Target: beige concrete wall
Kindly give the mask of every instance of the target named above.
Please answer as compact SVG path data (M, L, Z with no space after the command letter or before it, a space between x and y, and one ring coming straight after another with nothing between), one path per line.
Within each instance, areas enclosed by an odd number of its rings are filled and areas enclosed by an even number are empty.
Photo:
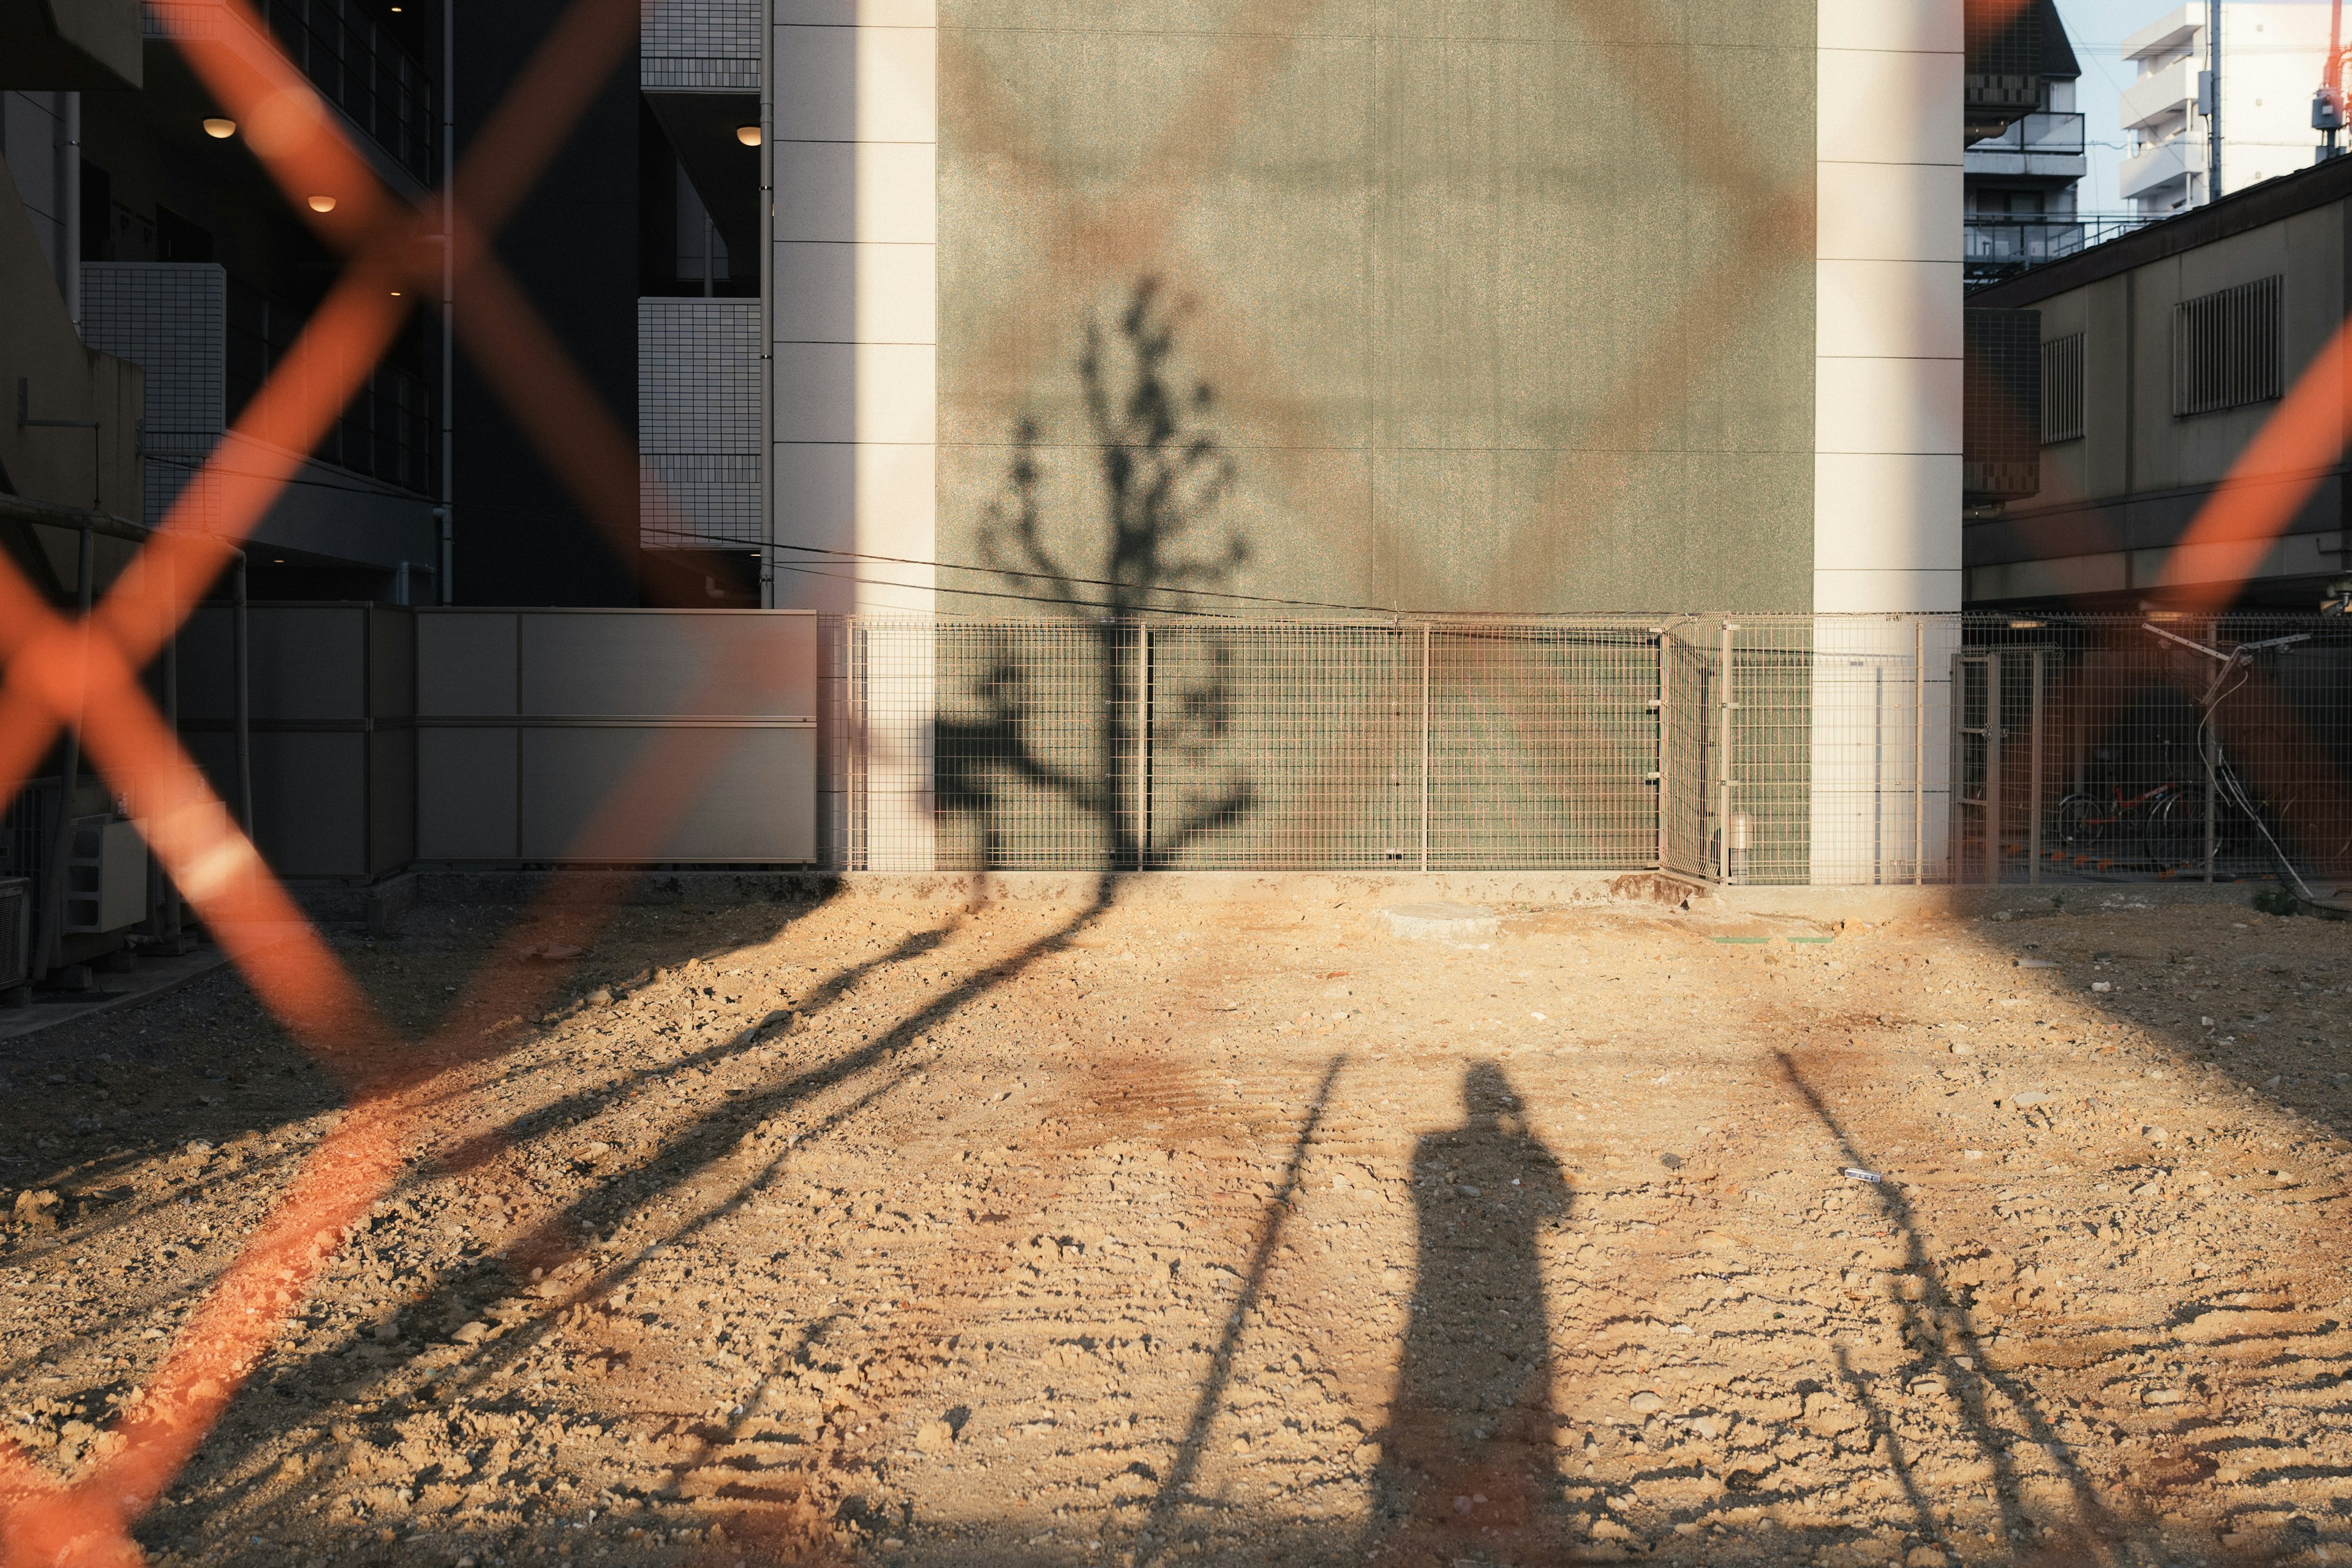
M1321 605L1541 611L1729 605L1758 611L1811 608L1815 564L1816 13L1811 0L1701 10L1569 0L942 0L939 6L938 557L947 563L1048 566L1076 577L1171 581ZM945 591L1065 592L1037 579L943 570L941 606L999 613L1020 605ZM1106 448L1151 442L1122 480ZM1012 533L1026 516L1045 555L1025 560ZM1087 404L1088 331L1097 334L1097 407ZM1114 516L1148 539L1111 550ZM1156 291L1131 331L1122 321L1147 286Z
M135 521L142 511L142 474L136 446L137 424L143 407L143 378L138 367L85 348L74 331L50 264L33 230L8 165L0 161L0 398L5 398L5 415L0 417L0 489L37 500L100 509ZM20 378L28 384L29 412L34 419L97 420L100 429L17 426L16 403Z

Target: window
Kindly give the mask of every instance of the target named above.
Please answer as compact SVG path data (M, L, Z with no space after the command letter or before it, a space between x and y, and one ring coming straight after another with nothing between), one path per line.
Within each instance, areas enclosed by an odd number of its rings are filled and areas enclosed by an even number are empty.
M2172 352L2172 412L2176 418L2211 413L2278 398L2284 392L2283 277L2273 276L2179 302L2174 308Z
M2041 440L2045 445L2083 437L2084 431L2084 333L2075 332L2041 342L2042 422Z

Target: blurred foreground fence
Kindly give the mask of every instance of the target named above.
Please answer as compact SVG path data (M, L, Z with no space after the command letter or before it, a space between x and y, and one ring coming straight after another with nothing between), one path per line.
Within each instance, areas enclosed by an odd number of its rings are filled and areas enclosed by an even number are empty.
M2352 874L2352 625L2322 617L1920 616L1638 617L1248 623L1202 618L992 621L852 619L826 625L822 845L828 862L851 869L1644 869L1755 883L2029 882L2273 874L2285 856L2307 877Z

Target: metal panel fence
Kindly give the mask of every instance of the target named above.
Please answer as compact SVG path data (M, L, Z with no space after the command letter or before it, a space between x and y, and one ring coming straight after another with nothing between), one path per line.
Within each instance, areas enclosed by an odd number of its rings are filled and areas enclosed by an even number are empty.
M982 620L855 618L829 624L824 639L824 855L831 864L858 869L1664 869L1728 882L1846 884L2271 876L2289 862L2312 878L2352 874L2351 626L2327 618L1993 617L1943 615L1239 622L1202 617Z

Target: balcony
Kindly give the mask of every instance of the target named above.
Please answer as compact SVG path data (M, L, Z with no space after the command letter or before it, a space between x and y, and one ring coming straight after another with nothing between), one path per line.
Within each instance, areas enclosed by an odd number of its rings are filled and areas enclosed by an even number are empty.
M2159 220L2129 215L2091 215L2048 218L1981 216L1969 218L1964 228L1964 279L1971 285L1989 284L2046 262L2061 259Z
M2125 160L2119 170L2119 195L2126 200L2140 199L2158 194L2169 184L2185 182L2191 173L2203 169L2208 150L2205 136L2184 133L2161 142L2144 145L2137 153Z
M2120 124L2127 130L2148 125L2170 116L2184 116L2195 106L2197 69L2194 60L2184 58L2137 79L2120 94Z
M2087 171L2084 115L2079 112L2038 111L2021 118L1998 135L1970 142L1966 149L1965 168L1969 174L2000 176L2042 176L2063 180L2082 178Z

